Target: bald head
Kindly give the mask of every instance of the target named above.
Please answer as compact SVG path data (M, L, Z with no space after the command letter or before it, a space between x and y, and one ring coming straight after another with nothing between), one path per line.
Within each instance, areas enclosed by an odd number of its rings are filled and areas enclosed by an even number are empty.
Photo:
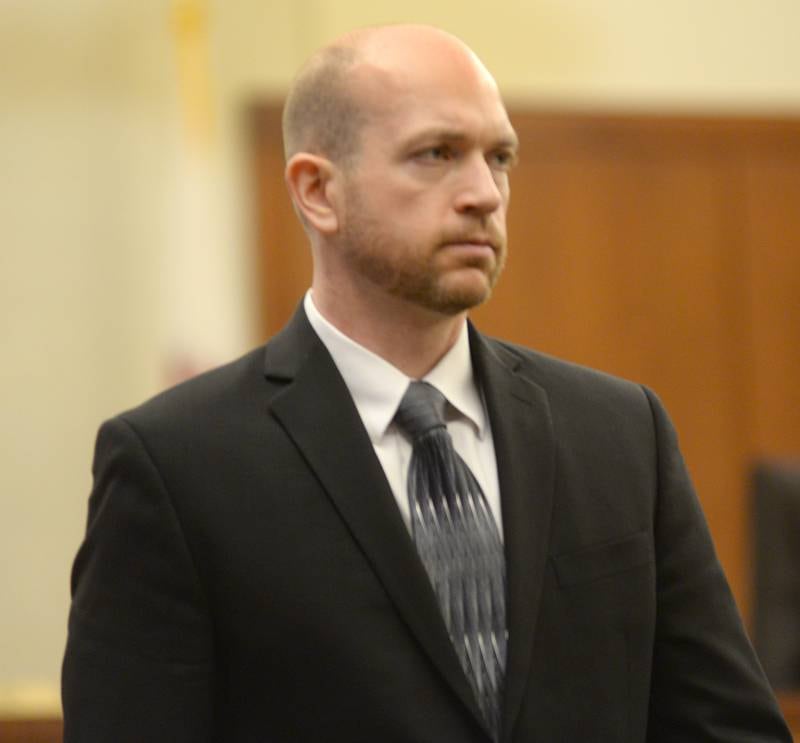
M456 37L433 27L418 25L396 25L364 29L346 34L314 54L299 72L289 92L283 113L284 152L287 160L300 151L323 156L337 162L347 162L357 154L361 129L374 112L376 96L390 96L392 84L402 84L404 76L420 78L412 73L414 67L425 76L431 65L462 65L466 77L477 77L494 86L493 78L474 53Z

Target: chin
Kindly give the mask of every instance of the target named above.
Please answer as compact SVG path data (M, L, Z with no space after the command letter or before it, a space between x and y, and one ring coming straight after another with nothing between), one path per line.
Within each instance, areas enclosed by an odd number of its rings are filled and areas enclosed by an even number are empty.
M429 308L446 315L455 315L474 308L488 300L492 292L492 285L485 276L482 282L470 282L468 286L465 281L462 286L443 288L433 296L429 297Z

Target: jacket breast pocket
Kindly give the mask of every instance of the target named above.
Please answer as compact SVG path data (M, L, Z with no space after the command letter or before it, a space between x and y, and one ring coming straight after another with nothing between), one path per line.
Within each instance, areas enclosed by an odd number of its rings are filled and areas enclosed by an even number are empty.
M551 557L558 586L565 587L599 580L649 564L654 560L652 541L648 532L642 531L627 536L620 539L585 548L578 551L565 553Z

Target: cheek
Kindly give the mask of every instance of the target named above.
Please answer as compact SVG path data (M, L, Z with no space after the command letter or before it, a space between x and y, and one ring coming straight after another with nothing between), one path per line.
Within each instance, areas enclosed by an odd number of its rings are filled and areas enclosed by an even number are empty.
M498 219L504 223L505 223L507 211L510 203L510 190L506 184L505 188L500 190L502 200L497 212Z
M424 201L401 189L387 188L385 184L375 183L373 188L365 193L362 203L372 217L388 225L397 222L409 221L414 216L419 216L424 206Z
M510 185L507 172L506 174L501 175L497 183L498 190L499 190L505 208L507 206L510 200Z

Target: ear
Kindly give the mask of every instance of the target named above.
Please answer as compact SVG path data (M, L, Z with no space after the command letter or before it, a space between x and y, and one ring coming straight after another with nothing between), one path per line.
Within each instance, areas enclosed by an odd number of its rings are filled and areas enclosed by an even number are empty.
M338 169L330 160L308 153L297 153L288 160L285 171L285 180L292 199L297 209L306 222L319 232L325 234L335 233L339 227L339 219L337 195L338 191Z

